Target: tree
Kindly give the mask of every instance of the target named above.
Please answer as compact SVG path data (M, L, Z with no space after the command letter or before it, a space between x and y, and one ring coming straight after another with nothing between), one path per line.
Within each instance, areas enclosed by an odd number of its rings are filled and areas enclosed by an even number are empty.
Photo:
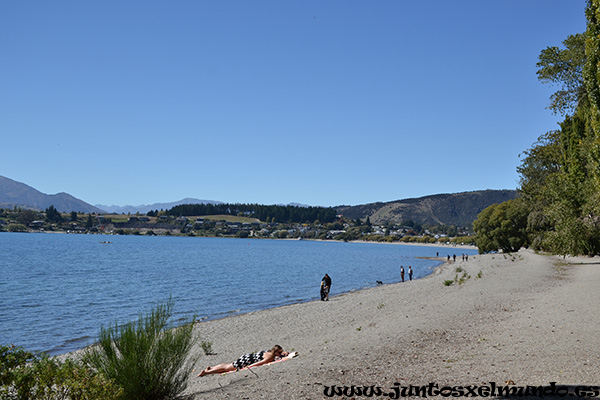
M50 205L45 211L47 221L52 223L53 222L59 223L63 220L62 216L53 205Z
M551 95L551 102L548 108L552 110L555 114L565 115L575 109L578 106L580 99L586 96L583 78L583 69L586 61L585 40L585 34L577 34L568 36L562 43L565 47L564 49L554 46L549 47L542 51L537 64L538 69L537 74L540 81L560 86L560 90Z
M70 219L72 222L76 222L77 221L77 217L78 215L76 211L72 211L71 214Z
M30 223L39 218L39 216L37 212L32 210L25 210L21 211L16 219L18 223L23 225L27 227Z
M558 85L561 89L552 95L550 109L566 117L560 124L560 129L541 136L531 149L524 152L525 157L517 170L521 176L519 203L528 211L527 232L532 248L550 251L556 254L600 254L600 24L600 0L588 0L586 15L588 22L585 34L570 35L563 43L566 48L549 47L540 54L537 74L542 82ZM488 235L487 225L492 217L485 214L478 224L480 242L485 249L499 244L496 239Z
M88 214L88 217L86 223L85 228L89 230L90 229L93 227L93 222L91 214Z
M587 24L585 40L585 52L586 60L583 75L592 111L592 125L597 135L600 133L600 37L600 0L588 0L586 11Z
M474 229L476 234L475 239L477 245L480 253L484 253L492 251L501 250L505 252L516 252L522 247L528 245L528 237L526 232L528 211L518 199L514 199L498 204L491 205L482 211L474 223Z

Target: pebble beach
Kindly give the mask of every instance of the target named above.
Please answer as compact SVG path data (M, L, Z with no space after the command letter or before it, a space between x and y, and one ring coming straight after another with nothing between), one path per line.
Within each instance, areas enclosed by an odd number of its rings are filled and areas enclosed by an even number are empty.
M391 284L331 297L329 302L317 301L295 304L197 324L195 329L200 340L193 353L200 358L186 393L197 399L289 399L362 398L362 395L345 396L328 391L333 387L368 386L380 387L387 397L391 387L415 385L480 386L493 382L499 385L547 386L553 381L572 390L581 385L600 385L600 259L577 257L567 258L537 254L530 250L522 250L518 253L478 255L444 264L428 277L403 283ZM208 365L232 362L242 354L271 348L277 343L286 350L297 351L299 356L288 361L222 375L213 375L197 378L196 374ZM200 345L200 341L211 342L212 354L206 355ZM277 282L264 282L266 290Z

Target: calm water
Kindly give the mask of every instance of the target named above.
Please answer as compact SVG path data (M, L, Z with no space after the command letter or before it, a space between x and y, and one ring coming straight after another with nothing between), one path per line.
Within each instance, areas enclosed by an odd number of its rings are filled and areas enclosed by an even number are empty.
M293 303L318 299L321 277L327 272L332 278L332 295L372 286L379 280L388 283L399 282L399 265L412 265L415 278L423 277L431 272L439 262L414 258L418 256L444 256L455 249L382 244L202 238L0 233L0 344L15 344L54 355L78 349L94 342L102 325L133 320L156 304L172 296L175 302L175 319L195 314L200 318L213 319ZM476 254L471 250L456 249L458 257L461 253Z

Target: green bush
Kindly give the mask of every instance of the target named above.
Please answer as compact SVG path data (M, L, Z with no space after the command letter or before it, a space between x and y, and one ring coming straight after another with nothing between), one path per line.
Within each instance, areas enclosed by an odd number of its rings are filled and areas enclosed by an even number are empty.
M202 342L201 340L201 347L206 355L210 355L213 354L212 346L212 342L207 341L203 340Z
M11 232L27 232L28 230L28 229L25 225L21 224L9 224L7 228L8 231Z
M81 363L69 360L62 362L45 356L41 356L20 348L0 346L0 399L39 400L117 400L123 391L115 383Z
M14 374L18 368L25 366L28 363L38 358L36 354L25 350L19 347L0 345L0 386L10 385L14 379Z
M84 356L84 361L116 382L123 388L122 400L154 400L179 398L186 387L196 359L188 359L188 354L195 342L193 335L193 319L178 327L167 324L172 314L173 303L170 299L166 304L159 305L145 316L140 316L137 322L131 322L120 326L116 324L107 328L102 327L98 345L91 347Z

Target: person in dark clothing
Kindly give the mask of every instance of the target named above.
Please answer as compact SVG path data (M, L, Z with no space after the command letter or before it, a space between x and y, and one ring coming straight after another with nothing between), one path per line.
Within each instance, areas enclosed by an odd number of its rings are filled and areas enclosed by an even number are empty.
M326 275L322 278L321 287L321 300L324 301L328 301L329 299L329 294L332 282L331 279L328 274L324 274Z

